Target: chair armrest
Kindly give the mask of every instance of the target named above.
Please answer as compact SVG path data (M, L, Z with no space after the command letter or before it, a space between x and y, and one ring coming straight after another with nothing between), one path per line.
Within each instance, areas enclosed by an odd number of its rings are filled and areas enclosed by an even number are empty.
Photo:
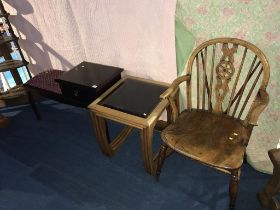
M179 105L178 89L180 84L185 81L189 82L191 79L191 75L189 74L182 76L175 79L168 89L161 95L160 96L161 99L166 99L169 101L171 116L170 120L172 124L173 123L177 120L179 113Z
M186 74L188 75L181 76L174 80L170 86L165 92L160 95L160 98L163 99L169 98L170 96L174 96L177 91L178 88L181 83L185 81L190 81L191 77L191 75L190 74Z
M269 96L266 90L260 89L252 105L246 118L246 122L249 124L253 125L257 125L257 122L259 117L261 113L266 107L268 104L269 100Z

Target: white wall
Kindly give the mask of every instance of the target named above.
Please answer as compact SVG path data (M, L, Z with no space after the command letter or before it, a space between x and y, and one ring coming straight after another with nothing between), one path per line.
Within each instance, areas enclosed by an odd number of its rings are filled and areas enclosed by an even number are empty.
M167 82L171 82L176 76L175 39L174 19L176 4L176 0L143 0L139 1L123 0L52 0L45 1L30 0L6 0L5 8L13 15L10 19L19 35L21 39L20 44L25 51L30 62L30 67L32 74L36 74L50 68L67 70L84 60L104 64L122 67L130 74Z

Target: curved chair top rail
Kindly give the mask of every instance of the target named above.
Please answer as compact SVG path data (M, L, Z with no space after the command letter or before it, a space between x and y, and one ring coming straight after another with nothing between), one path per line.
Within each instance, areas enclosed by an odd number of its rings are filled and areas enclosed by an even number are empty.
M190 56L186 66L187 66L187 74L191 74L192 69L192 65L189 65L193 63L196 56L200 51L207 47L211 45L214 45L218 43L230 43L240 45L250 50L255 53L262 63L263 67L263 72L264 74L262 82L261 89L266 89L270 76L270 67L267 59L263 52L256 46L253 44L247 41L235 38L223 37L221 38L215 38L207 41L201 44L194 50Z
M201 44L194 50L190 56L186 66L187 80L187 108L192 110L192 101L196 102L196 109L209 110L218 113L223 113L235 118L241 119L247 119L251 124L255 124L258 117L268 103L268 95L266 89L270 75L270 68L266 57L262 51L257 47L249 42L240 39L224 37L212 39ZM193 78L192 77L196 77L195 82L192 89ZM192 97L192 94L196 95L196 97ZM194 68L197 70L193 72Z

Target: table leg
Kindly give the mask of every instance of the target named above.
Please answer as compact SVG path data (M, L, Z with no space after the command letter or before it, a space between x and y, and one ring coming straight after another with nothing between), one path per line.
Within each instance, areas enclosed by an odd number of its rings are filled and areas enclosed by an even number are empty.
M145 169L147 172L148 173L154 176L156 171L156 162L154 159L153 153L152 146L153 135L154 127L146 127L141 130L141 147L144 164Z
M129 126L125 126L125 128L121 131L117 137L112 140L111 140L109 136L108 127L105 118L98 116L94 113L92 111L91 116L92 114L93 125L95 132L97 141L103 153L104 154L108 156L113 156L114 154L120 147L127 138L130 133L132 132L133 128L134 127Z
M111 148L109 143L107 126L105 121L104 118L100 117L93 113L91 113L93 122L93 127L95 131L96 137L96 139L104 155L111 156L113 155L113 152Z

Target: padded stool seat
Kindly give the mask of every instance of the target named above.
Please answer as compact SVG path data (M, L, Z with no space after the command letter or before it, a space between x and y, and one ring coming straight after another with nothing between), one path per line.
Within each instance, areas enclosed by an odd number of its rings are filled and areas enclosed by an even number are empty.
M43 71L45 72L40 73L29 80L25 85L29 87L34 88L40 89L44 91L48 91L52 93L56 93L57 94L62 95L62 93L58 83L54 81L59 77L59 76L63 74L64 71L51 69L52 70Z
M35 92L44 97L61 102L62 103L69 104L74 106L83 107L87 107L87 104L84 103L80 101L67 97L63 95L58 82L54 81L57 79L66 71L51 69L40 73L32 78L26 83L23 85L29 90L30 102L32 105L32 96L30 92L30 91Z

